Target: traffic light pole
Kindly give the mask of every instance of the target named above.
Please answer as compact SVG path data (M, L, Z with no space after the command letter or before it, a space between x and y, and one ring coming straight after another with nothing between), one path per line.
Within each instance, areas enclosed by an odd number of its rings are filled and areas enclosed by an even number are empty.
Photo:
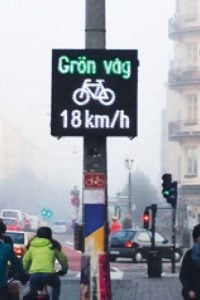
M172 254L173 252L172 261L172 273L175 273L175 258L176 242L176 206L172 208Z
M81 286L86 284L87 295L81 293L81 299L88 299L88 295L90 300L111 300L110 267L107 251L108 239L107 196L107 164L106 141L106 137L94 135L84 136L84 158L83 189L83 231L84 239L85 259L82 259L81 279L84 279L81 283ZM86 0L86 35L85 33L86 48L93 49L105 49L105 0L98 1L94 0ZM86 273L85 272L86 265L88 269ZM88 277L85 279L85 273ZM85 286L82 290L85 291Z

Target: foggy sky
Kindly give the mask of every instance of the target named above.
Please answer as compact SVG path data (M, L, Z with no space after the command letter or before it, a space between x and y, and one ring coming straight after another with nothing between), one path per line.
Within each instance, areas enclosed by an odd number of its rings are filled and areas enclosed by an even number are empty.
M85 48L85 0L42 0L0 0L0 42L1 46L0 65L0 116L22 131L24 135L47 152L50 158L49 163L50 173L60 174L60 181L72 186L76 185L81 186L82 178L82 138L65 138L58 140L50 136L51 67L51 48L80 49ZM161 110L165 104L165 90L169 61L171 54L171 43L168 37L168 20L174 13L175 0L140 0L136 1L130 0L106 0L106 49L138 49L140 62L139 73L138 100L138 137L130 141L128 138L108 138L108 160L109 194L113 196L118 192L119 186L124 184L127 180L127 171L124 166L124 160L127 156L134 159L134 169L140 170L149 176L153 184L159 186L160 166L160 150Z

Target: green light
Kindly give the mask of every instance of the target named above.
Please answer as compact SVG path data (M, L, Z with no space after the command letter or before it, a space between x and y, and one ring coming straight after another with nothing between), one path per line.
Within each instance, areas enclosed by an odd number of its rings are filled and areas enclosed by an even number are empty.
M170 196L170 191L166 190L164 192L163 190L163 195L166 196Z

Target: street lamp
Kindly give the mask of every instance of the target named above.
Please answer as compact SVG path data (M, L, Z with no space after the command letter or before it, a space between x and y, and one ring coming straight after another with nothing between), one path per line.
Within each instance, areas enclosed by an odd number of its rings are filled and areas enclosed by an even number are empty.
M128 171L128 207L129 213L131 216L132 218L132 203L131 199L132 201L131 196L131 172L133 168L133 166L134 160L129 158L126 158L125 161L125 166Z

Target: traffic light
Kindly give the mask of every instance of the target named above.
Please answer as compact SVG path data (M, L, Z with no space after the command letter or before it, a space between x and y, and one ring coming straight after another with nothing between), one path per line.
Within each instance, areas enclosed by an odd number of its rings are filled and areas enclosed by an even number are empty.
M83 253L84 249L84 243L83 228L83 224L75 223L74 226L74 249L77 250L82 251Z
M162 177L163 182L162 185L162 193L164 198L166 198L167 202L167 203L171 204L173 208L175 208L177 204L177 181L173 181L172 183L172 178L171 174L164 174Z
M85 155L84 160L84 169L88 172L94 171L95 172L99 172L99 170L104 170L105 168L105 157L106 155L105 150L103 144L104 146L105 141L105 137L103 136L94 136L93 135L85 137L84 142L84 151Z
M144 211L143 218L143 224L145 229L149 229L150 217L149 208L146 207Z
M168 199L170 195L170 191L172 180L172 175L170 174L164 174L162 177L163 182L162 185L162 193L164 198Z
M53 212L49 209L44 208L41 210L41 214L43 218L51 218L53 214Z
M167 200L168 203L171 204L173 208L175 208L177 204L177 181L173 181L171 184L170 189L170 194Z

